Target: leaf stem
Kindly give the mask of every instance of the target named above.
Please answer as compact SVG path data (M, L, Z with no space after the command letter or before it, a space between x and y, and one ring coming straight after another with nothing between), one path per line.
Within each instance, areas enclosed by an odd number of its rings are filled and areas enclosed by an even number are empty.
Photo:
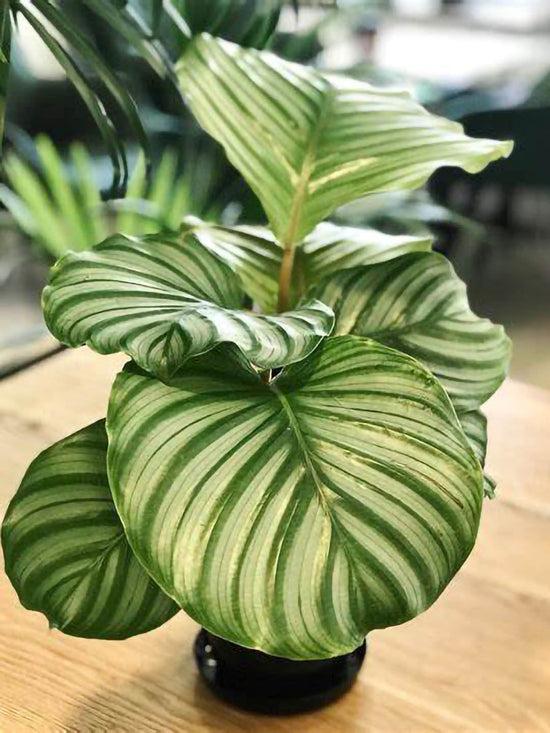
M302 210L308 195L308 187L315 165L318 145L320 136L325 124L335 96L335 90L328 85L326 98L324 106L319 110L319 114L310 135L295 185L294 198L290 214L288 229L283 240L284 249L279 278L278 312L283 312L288 309L290 302L292 276L295 259L295 248L300 242L303 237L300 221Z
M278 312L284 312L289 309L293 268L295 259L296 234L300 212L309 175L309 166L305 164L304 169L308 172L303 175L298 187L290 218L288 231L284 239L284 249L279 276Z
M279 275L278 309L279 313L288 310L290 299L290 290L295 254L295 247L291 244L285 246Z

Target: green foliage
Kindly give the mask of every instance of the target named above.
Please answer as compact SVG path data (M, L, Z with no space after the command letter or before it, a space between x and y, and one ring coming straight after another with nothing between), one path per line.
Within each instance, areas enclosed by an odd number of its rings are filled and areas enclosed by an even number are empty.
M173 205L170 162L147 195L178 229L134 238L118 234L87 250L102 228L81 215L99 205L98 194L85 174L76 187L68 187L52 148L41 144L49 199L26 169L12 165L10 174L21 196L11 208L33 210L35 233L55 224L59 210L76 246L55 265L42 302L50 330L70 347L86 343L101 353L124 352L132 359L115 380L105 426L94 425L43 453L32 466L6 517L3 535L9 575L24 604L42 611L70 633L103 637L139 633L173 613L171 598L207 629L237 643L295 659L327 657L353 650L370 630L405 622L436 601L474 546L484 494L492 493L492 481L483 475L487 426L479 408L505 378L510 346L502 329L471 312L463 285L443 258L431 252L428 235L385 235L372 229L341 227L321 221L344 204L378 191L418 188L438 166L457 165L474 172L511 151L511 143L468 138L457 125L428 114L409 97L285 62L275 56L200 34L187 43L177 70L182 91L199 122L218 141L262 202L270 227L224 226L186 217L180 227L181 205ZM90 553L100 553L91 575L80 578L75 599L55 584L73 568L73 539L89 526ZM127 587L116 582L109 563L138 570L149 613L138 614L132 597L127 616L119 612ZM97 522L95 503L76 500L92 486L101 493L102 515ZM144 197L142 179L130 187L135 200ZM107 15L105 2L85 1ZM52 517L51 500L61 507Z
M343 336L325 341L311 357L285 370L268 386L226 356L194 361L166 385L131 366L116 378L109 408L109 475L114 498L135 553L162 588L197 621L224 638L288 658L314 658L337 655L356 648L369 630L403 622L429 607L466 558L475 540L482 497L481 472L442 386L416 361L372 341Z
M77 636L119 639L157 627L174 615L178 608L149 577L131 551L109 489L106 460L107 444L104 421L100 421L66 438L44 451L33 461L7 511L2 530L2 541L5 552L6 571L26 608L43 611L52 627Z
M302 241L317 223L351 200L376 192L419 187L438 166L457 165L470 172L480 171L490 162L510 153L511 143L468 138L459 124L429 114L406 93L380 89L342 77L323 75L313 69L286 62L269 53L245 49L203 34L189 44L179 64L178 77L192 110L205 130L223 145L230 160L253 188L263 205L275 236L285 245Z
M487 420L484 414L479 410L459 411L458 414L459 420L464 432L470 443L482 467L484 468L487 449ZM493 478L485 472L483 478L484 495L489 498L495 498L496 483Z
M453 228L472 240L482 240L485 230L483 225L444 206L435 202L427 191L419 190L395 191L361 199L343 207L335 217L336 221L363 227L367 226L393 233L407 233L421 236L429 234L432 228L443 225Z
M112 187L113 195L121 196L127 184L128 169L125 149L111 110L113 101L145 155L148 168L151 164L149 142L131 90L103 57L100 48L86 31L77 14L67 12L61 0L32 0L28 2L4 0L0 14L0 142L3 134L3 117L10 56L11 14L25 18L58 62L86 105L102 136L112 161L114 170ZM246 0L236 3L231 0L203 0L199 3L182 0L157 0L114 2L110 0L83 0L82 5L128 45L156 74L177 89L173 52L175 47L180 53L193 34L208 31L245 45L262 48L269 42L278 22L283 0Z
M309 286L331 273L358 266L387 261L406 253L431 250L432 236L388 235L372 229L348 227L337 227L327 222L321 224L295 248L295 263L292 275L292 301L295 305ZM230 266L241 278L245 290L252 300L266 312L275 311L277 304L279 272L283 261L284 251L269 229L257 226L223 227L214 227L195 218L189 218L184 221L182 231L190 226L201 243Z
M9 70L9 64L11 44L11 32L10 9L8 3L4 3L0 9L0 146L3 136L3 132Z
M128 171L126 157L122 139L115 129L114 120L107 103L113 100L149 160L149 147L146 135L133 98L124 83L114 74L97 49L70 14L64 12L57 0L34 0L29 4L11 0L10 4L14 15L24 17L56 59L88 108L104 140L113 164L113 192L120 194L124 189L127 182ZM170 74L171 66L160 51L123 7L115 8L109 0L83 0L93 11L109 19L112 25L148 62L160 74ZM94 80L89 76L88 68L93 68Z
M6 155L4 167L8 185L0 184L0 200L11 213L21 230L31 238L34 244L54 259L70 251L88 250L112 232L120 232L129 235L150 233L160 229L177 230L184 214L194 210L195 203L189 174L177 172L177 155L174 151L166 149L148 184L146 178L146 168L143 156L139 157L131 177L125 197L108 204L103 202L91 158L84 147L77 143L71 146L69 152L69 165L65 164L49 138L42 136L35 141L42 176L35 172L23 158L14 153Z
M367 336L410 355L422 362L439 378L458 410L466 411L476 409L492 395L504 380L511 345L502 328L476 316L469 308L465 287L445 258L437 253L421 253L404 256L383 264L340 272L326 279L320 286L312 288L310 293L332 307L337 313L335 334L352 334Z
M206 32L249 47L263 48L271 38L276 27L284 0L264 0L260 3L255 0L205 0L198 2L191 0L181 0L181 11L193 35Z
M332 310L317 300L306 303L298 310L275 316L266 316L243 309L244 295L238 279L231 270L196 239L191 229L179 237L156 235L143 239L115 235L84 254L67 254L53 268L50 281L43 294L44 316L49 329L61 341L73 347L86 344L100 353L126 352L140 366L158 376L165 377L176 371L190 358L206 352L223 342L235 343L252 363L264 370L304 359L331 331L334 321Z

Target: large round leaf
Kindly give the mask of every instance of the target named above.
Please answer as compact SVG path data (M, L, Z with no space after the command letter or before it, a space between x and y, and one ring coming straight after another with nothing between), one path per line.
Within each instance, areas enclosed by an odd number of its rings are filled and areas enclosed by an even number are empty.
M475 409L494 393L505 377L510 355L510 343L502 327L478 317L470 310L465 287L445 258L435 253L419 253L404 256L382 264L338 273L312 289L310 293L332 307L337 315L335 333L367 336L413 356L424 363L442 382L456 407L461 411Z
M143 238L113 236L90 251L66 254L53 268L50 282L43 294L44 315L49 328L55 337L72 347L87 344L100 353L125 352L145 369L163 377L173 372L189 358L205 352L222 342L232 342L240 348L250 361L262 368L271 368L297 361L308 355L333 328L333 315L328 307L319 302L307 303L298 310L275 316L264 316L241 309L244 296L238 279L231 269L199 242L191 230L178 237L156 235Z
M344 77L326 76L313 69L284 61L271 53L247 49L203 34L188 45L179 64L178 79L192 111L205 130L223 145L231 162L246 179L262 203L274 232L280 242L289 245L299 242L321 221L341 205L370 193L418 187L440 166L458 165L471 173L479 171L491 161L510 154L512 143L468 138L461 125L430 114L413 100L407 92L381 89Z
M164 623L179 610L177 605L163 593L138 562L129 546L113 503L108 483L106 462L107 440L104 421L100 421L62 440L43 452L33 461L8 509L2 528L2 541L7 573L24 607L44 613L52 626L72 635L108 639L120 639L145 632Z
M344 653L356 647L371 629L402 623L424 610L435 600L467 557L475 540L482 502L481 469L465 438L446 393L433 376L416 361L366 338L329 338L307 359L286 369L267 387L255 375L211 354L191 362L167 385L129 365L116 379L108 412L109 472L114 498L134 551L158 583L198 622L218 635L244 645L289 658L320 658Z

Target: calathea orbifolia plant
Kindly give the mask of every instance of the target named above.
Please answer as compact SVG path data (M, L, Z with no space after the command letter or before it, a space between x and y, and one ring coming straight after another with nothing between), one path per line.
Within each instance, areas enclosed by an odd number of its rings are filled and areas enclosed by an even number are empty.
M410 620L435 601L470 553L477 533L484 491L485 420L478 408L501 385L510 349L502 328L475 316L468 306L465 289L446 260L431 251L429 239L338 227L321 221L346 202L376 192L417 187L440 165L458 165L473 173L511 150L511 143L467 138L460 126L428 114L405 93L383 90L288 63L267 52L246 49L202 34L187 44L178 69L180 87L198 121L221 145L263 203L270 229L220 226L186 219L178 232L135 238L114 235L90 251L66 254L54 268L42 302L51 333L70 347L85 344L100 353L125 352L131 359L115 380L106 418L57 443L33 461L7 513L2 532L7 571L24 606L44 612L51 624L72 635L120 639L161 625L181 608L213 633L243 645L293 659L330 657L355 649L369 631Z

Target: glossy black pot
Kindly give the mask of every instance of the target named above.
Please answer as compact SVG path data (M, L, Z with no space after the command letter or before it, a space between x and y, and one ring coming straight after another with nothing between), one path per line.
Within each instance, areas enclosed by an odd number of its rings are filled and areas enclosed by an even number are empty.
M196 637L194 648L195 657L200 673L211 690L224 700L247 710L272 714L287 714L307 711L323 706L335 700L352 686L364 661L366 650L366 642L353 652L334 658L318 660L296 661L270 655L243 647L217 637L202 629Z

